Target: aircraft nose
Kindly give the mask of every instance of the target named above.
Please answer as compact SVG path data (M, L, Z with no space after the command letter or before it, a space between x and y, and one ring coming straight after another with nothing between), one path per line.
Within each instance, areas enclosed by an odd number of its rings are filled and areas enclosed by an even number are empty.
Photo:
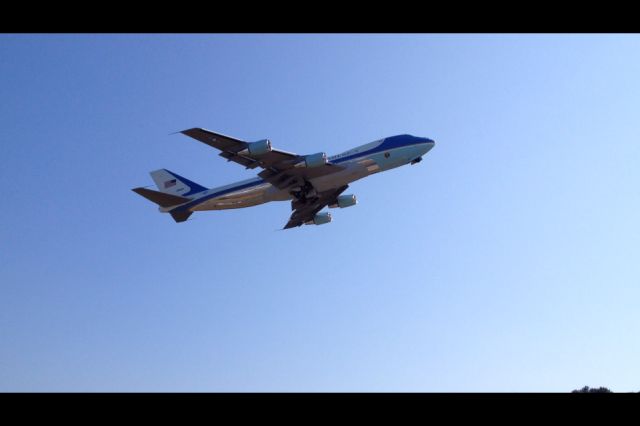
M427 150L427 152L432 149L435 145L435 141L431 139L427 138L425 138L425 142Z

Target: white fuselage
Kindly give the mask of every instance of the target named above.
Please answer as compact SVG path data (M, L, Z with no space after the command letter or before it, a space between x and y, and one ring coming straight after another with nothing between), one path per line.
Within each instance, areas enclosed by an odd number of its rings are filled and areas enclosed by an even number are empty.
M407 135L402 135L394 137L383 139L370 143L328 158L330 162L344 167L342 171L308 180L316 191L320 192L343 186L367 176L410 163L428 152L433 146L433 142L425 142L424 138L417 138ZM282 190L265 181L260 176L221 187L213 188L197 194L196 198L190 202L189 210L194 211L233 209L253 206L273 201L285 201L295 198L286 189Z

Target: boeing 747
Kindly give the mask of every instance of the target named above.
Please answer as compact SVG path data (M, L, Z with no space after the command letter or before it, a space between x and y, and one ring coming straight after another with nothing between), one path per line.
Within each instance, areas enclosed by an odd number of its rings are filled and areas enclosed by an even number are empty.
M257 177L221 187L209 189L166 169L157 170L150 173L159 191L141 187L132 190L158 205L161 212L170 214L176 222L184 222L196 211L232 209L248 207L274 201L291 201L292 214L283 229L309 224L321 225L332 221L330 212L320 212L325 208L346 208L358 203L354 194L343 194L351 183L368 176L404 165L419 163L424 155L432 149L435 143L432 139L407 135L387 137L330 157L323 152L307 155L300 155L275 149L267 138L256 142L248 142L200 128L193 128L179 132L221 151L219 155L248 169L262 168Z

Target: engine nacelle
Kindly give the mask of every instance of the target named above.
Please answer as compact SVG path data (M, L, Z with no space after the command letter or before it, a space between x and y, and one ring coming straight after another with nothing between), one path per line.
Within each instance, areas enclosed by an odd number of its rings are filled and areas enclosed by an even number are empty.
M273 150L269 139L265 139L256 142L248 143L248 147L241 151L237 153L241 155L246 155L248 154L252 156L256 156L265 154Z
M305 156L303 163L303 167L311 168L323 166L328 162L326 153L322 152L314 154Z
M354 205L357 204L357 200L355 196L356 195L350 194L346 195L342 195L338 197L336 202L333 204L329 205L330 208L337 208L335 207L344 208L349 207Z
M332 221L331 213L327 212L320 212L322 213L317 213L311 221L306 222L306 224L311 224L320 225L328 223Z

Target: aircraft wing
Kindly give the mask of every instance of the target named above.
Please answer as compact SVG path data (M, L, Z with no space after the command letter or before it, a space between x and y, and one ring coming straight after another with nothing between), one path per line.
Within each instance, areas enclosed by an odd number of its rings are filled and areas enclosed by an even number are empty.
M193 128L182 131L181 133L193 138L221 151L219 155L227 159L242 165L249 169L260 167L265 169L257 175L280 189L303 184L305 180L337 172L345 168L341 166L329 163L316 167L295 167L304 160L305 156L273 149L265 153L255 155L248 152L250 143L242 140L200 128Z
M295 200L292 201L292 209L294 211L289 220L283 229L287 229L303 225L305 222L313 220L314 216L325 207L336 202L338 196L348 188L348 184L330 191L327 191L320 193L315 197L309 198L305 201Z

